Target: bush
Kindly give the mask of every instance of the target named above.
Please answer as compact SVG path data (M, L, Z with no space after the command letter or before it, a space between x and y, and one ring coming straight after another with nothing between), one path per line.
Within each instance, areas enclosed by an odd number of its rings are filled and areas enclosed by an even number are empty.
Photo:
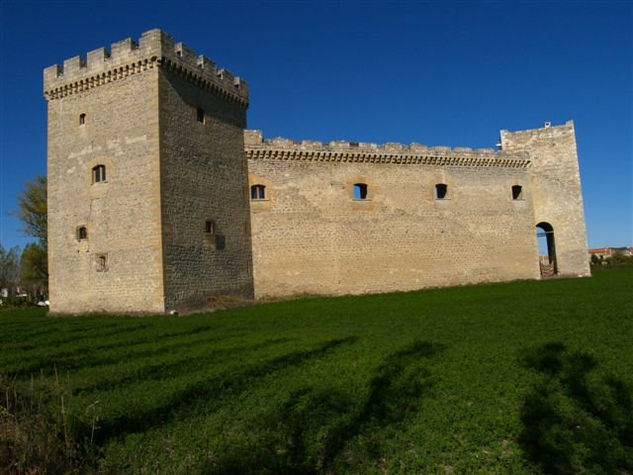
M35 306L39 300L35 297L27 296L22 297L18 296L8 296L0 299L0 310L4 310L20 308L31 307Z
M44 378L32 378L28 383L22 383L6 375L0 375L0 473L84 473L94 471L98 454L95 446L89 436L91 425L94 432L94 419L86 424L72 415L66 407L70 397L70 391L61 385L57 377L52 383Z

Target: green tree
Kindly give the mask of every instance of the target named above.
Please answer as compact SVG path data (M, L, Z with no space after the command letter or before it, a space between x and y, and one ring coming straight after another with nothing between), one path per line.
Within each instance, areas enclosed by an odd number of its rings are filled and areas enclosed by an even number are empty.
M24 224L22 231L29 236L35 237L38 241L25 246L19 264L19 274L21 283L28 289L31 295L43 296L47 294L48 278L47 245L47 177L40 175L26 183L24 191L19 195L19 205L17 210L14 214L20 218Z
M628 266L633 265L633 256L627 256L621 251L619 250L612 254L612 255L607 261L609 266L612 267Z
M13 294L18 283L19 277L19 263L20 257L19 248L17 246L7 250L0 244L0 291L6 288L11 296Z
M30 243L23 250L20 261L20 282L28 291L31 296L39 298L43 298L47 293L48 276L47 259L47 250L39 243Z
M23 221L24 225L23 230L24 234L37 238L41 246L46 250L47 240L47 177L40 175L27 182L24 190L19 197L19 206L16 215Z

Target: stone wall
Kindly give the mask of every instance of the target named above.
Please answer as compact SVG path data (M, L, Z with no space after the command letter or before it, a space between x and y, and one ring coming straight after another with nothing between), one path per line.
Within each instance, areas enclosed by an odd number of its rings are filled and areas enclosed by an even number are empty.
M245 297L287 296L299 294L339 294L411 290L425 287L540 277L535 225L544 221L554 228L557 266L561 275L589 276L583 207L573 124L516 132L501 131L501 150L367 143L264 140L259 131L244 131L249 100L249 84L159 30L150 30L137 41L127 39L90 52L85 59L78 56L44 70L44 94L48 102L49 256L51 313L116 312L154 312L204 306L211 297L230 294ZM265 186L264 199L250 199L249 185ZM108 179L94 182L93 167L104 164ZM360 200L353 193L355 183L367 186L367 196ZM436 184L448 186L444 199L435 195ZM512 195L512 186L522 186L520 197ZM88 230L85 237L77 233L80 226Z
M258 132L247 131L246 140L250 184L266 185L266 200L251 201L255 290L256 297L301 294L341 294L408 290L426 287L539 277L529 174L529 159L526 155L460 148L362 144L339 142L326 145L314 142L297 143L283 139L264 141ZM354 200L352 189L355 182L368 184L367 200ZM447 199L435 199L436 183L448 184ZM516 184L524 185L523 199L513 200L511 189Z
M149 68L104 84L50 100L48 104L48 236L51 313L108 312L160 312L164 310L163 299L158 144L158 75L153 63ZM92 168L100 164L106 165L106 182L93 183ZM81 226L87 227L87 239L80 241L76 229ZM80 114L85 114L84 124L80 126ZM104 269L100 260L104 257L106 261Z
M204 56L198 56L183 43L175 43L171 37L158 29L145 32L139 41L127 39L88 53L87 58L78 56L44 69L44 95L48 102L49 254L51 313L108 312L150 313L203 304L206 297L221 294L253 295L246 162L243 152L243 132L248 104L248 84ZM93 182L92 169L97 165L106 165L106 181ZM205 110L204 124L197 121L197 108ZM87 239L78 234L79 226L87 229ZM212 222L210 233L206 232L206 221Z
M553 226L557 266L559 275L578 276L590 276L589 262L587 258L587 240L575 134L573 121L560 126L547 126L543 128L512 132L501 130L501 144L504 151L512 152L521 151L528 152L532 161L530 172L530 180L535 218L534 224L545 222Z
M244 154L243 130L246 122L246 106L196 87L174 71L162 70L160 76L161 177L166 308L203 307L209 297L219 295L236 295L253 298L250 222L247 193L247 172ZM198 113L202 114L202 122L198 121ZM205 229L209 220L211 229Z

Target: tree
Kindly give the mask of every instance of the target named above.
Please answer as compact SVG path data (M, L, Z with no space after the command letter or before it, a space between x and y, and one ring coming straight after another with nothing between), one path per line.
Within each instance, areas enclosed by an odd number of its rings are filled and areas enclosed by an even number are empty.
M626 256L622 251L618 250L612 254L612 256L608 259L608 263L609 267L616 267L633 265L633 256Z
M24 249L19 264L20 282L29 289L29 293L43 295L47 293L48 281L47 240L47 177L40 175L27 182L24 190L19 197L19 207L15 213L24 223L23 232L27 235L37 238L38 242L29 244Z
M47 180L46 176L39 175L32 180L27 182L24 190L19 197L19 207L16 214L24 223L23 232L27 235L37 238L41 246L46 250L47 244Z
M47 260L47 250L38 243L29 243L24 249L20 261L20 283L27 289L29 294L33 296L42 297L47 294L48 275Z
M9 294L12 294L17 286L19 278L19 265L18 265L20 257L19 252L19 247L14 247L6 251L0 243L0 291L5 288L8 289Z

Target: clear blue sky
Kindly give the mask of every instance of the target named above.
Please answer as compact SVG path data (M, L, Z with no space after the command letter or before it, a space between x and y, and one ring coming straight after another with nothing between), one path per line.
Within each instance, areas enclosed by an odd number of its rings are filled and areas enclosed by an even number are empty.
M460 3L306 2L133 2L61 1L39 2L0 0L0 155L0 243L6 247L29 242L19 231L20 223L6 213L16 207L17 196L27 180L46 171L46 105L42 95L42 68L127 37L138 38L142 32L157 26L246 79L252 85L248 127L262 129L267 137L282 136L296 139L415 142L431 145L490 147L497 142L500 128L512 130L540 127L547 119L558 125L570 119L575 121L590 247L633 245L633 36L632 2L464 2Z

